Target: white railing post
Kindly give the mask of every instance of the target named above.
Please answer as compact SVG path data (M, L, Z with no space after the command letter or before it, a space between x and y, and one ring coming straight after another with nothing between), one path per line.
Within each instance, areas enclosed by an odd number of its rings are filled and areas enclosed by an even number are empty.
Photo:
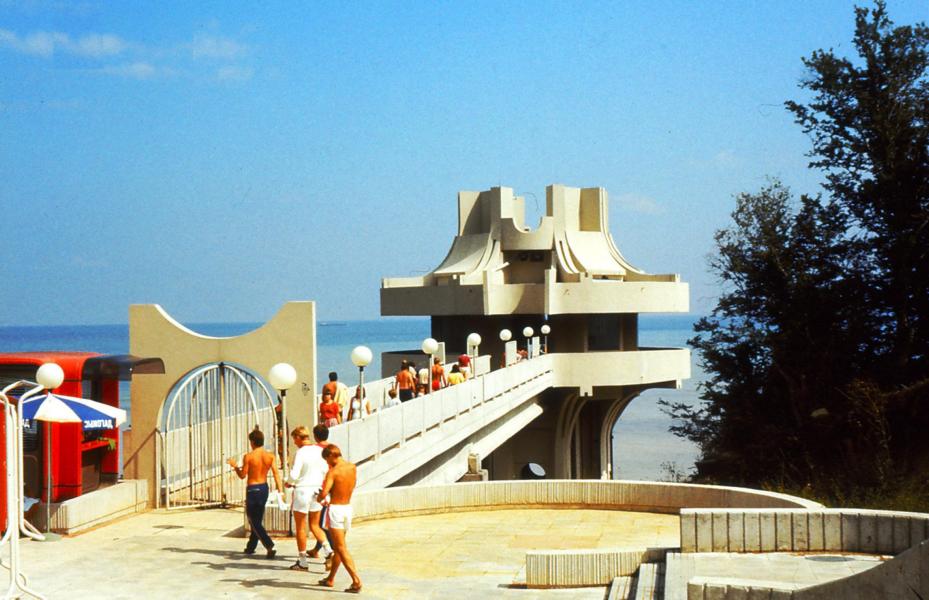
M400 403L397 407L400 411L400 436L399 447L403 447L406 441L405 428L405 412L404 404Z
M375 455L374 460L376 460L380 457L381 453L382 445L382 428L380 416L381 416L381 412L379 409L373 416L377 420L376 424L377 432L377 443Z
M7 459L7 529L0 544L10 543L10 563L8 567L10 575L10 581L4 598L20 598L22 592L36 598L45 600L45 597L28 587L26 576L20 569L21 558L19 544L21 534L40 540L45 538L39 534L34 534L26 529L27 522L24 515L23 472L22 464L23 456L22 421L17 407L10 403L7 394L12 389L30 384L32 382L18 381L4 388L0 393L6 433L5 448ZM20 397L20 403L31 395L41 392L44 388L37 386Z

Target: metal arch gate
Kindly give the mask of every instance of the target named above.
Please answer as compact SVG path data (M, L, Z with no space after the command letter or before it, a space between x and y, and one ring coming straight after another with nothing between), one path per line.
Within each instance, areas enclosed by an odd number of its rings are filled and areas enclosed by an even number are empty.
M157 496L159 500L163 497L166 509L219 505L244 504L245 495L244 484L226 464L228 458L239 458L250 449L247 435L257 424L265 434L266 444L273 444L276 429L275 398L260 379L246 370L224 363L203 366L191 372L172 390L165 402L161 427L158 431L161 449L160 472L161 493Z

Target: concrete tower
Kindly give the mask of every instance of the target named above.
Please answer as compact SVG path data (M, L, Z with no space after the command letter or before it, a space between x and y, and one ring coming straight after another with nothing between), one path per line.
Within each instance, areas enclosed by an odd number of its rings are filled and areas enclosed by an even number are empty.
M595 478L611 474L612 454L610 439L613 425L633 397L650 387L676 387L691 374L688 349L645 349L638 344L638 313L688 312L688 286L675 274L652 275L635 268L620 254L609 231L607 192L602 188L572 188L555 184L546 188L546 213L534 231L525 226L525 198L514 196L512 188L496 187L484 192L459 192L459 229L448 255L436 269L423 277L384 278L381 290L382 315L430 315L432 336L445 344L451 356L465 350L467 334L477 331L482 337L481 354L491 354L494 368L501 366L504 346L498 332L508 328L521 341L523 328L529 325L538 334L543 323L551 326L547 351L555 357L556 386L540 398L545 413L483 460L494 479L517 478L526 462L542 464L549 476Z

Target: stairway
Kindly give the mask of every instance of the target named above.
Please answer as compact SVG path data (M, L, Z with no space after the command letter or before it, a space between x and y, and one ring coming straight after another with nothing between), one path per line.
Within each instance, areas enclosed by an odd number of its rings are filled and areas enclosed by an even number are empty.
M640 565L635 575L631 576L614 578L609 589L608 600L665 600L665 562L648 562Z

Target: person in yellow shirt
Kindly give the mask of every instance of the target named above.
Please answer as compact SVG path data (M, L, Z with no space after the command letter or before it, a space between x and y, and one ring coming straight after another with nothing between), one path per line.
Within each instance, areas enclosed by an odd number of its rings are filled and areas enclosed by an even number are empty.
M465 377L461 371L459 366L460 365L456 364L452 366L451 373L447 376L448 385L455 385L461 383L465 381Z

